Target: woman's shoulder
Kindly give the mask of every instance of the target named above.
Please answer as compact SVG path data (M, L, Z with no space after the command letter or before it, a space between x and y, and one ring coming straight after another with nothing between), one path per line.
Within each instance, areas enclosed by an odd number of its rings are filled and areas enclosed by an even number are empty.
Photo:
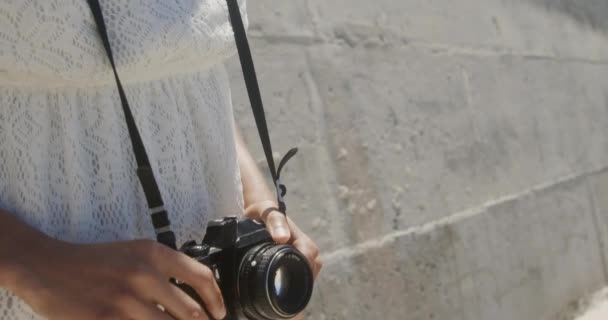
M177 73L198 67L205 68L210 64L218 63L234 53L232 31L227 12L225 0L99 0L104 12L112 46L119 68L125 71L125 78L145 79L163 73ZM88 81L98 81L108 78L108 65L86 0L45 0L23 1L0 0L0 54L1 78L26 81L28 76L80 83ZM244 0L240 2L244 9Z

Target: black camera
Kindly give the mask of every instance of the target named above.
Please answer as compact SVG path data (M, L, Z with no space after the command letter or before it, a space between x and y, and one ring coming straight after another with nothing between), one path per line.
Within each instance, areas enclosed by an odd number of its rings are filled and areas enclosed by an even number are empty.
M292 245L279 245L275 243L263 224L247 219L240 220L234 217L229 217L210 222L204 239L201 244L191 241L183 245L180 251L209 267L213 271L222 293L227 311L227 319L244 319L261 320L290 319L305 309L310 299L313 289L313 277L311 269L305 257ZM203 305L201 299L192 288L184 284L178 284L182 289Z

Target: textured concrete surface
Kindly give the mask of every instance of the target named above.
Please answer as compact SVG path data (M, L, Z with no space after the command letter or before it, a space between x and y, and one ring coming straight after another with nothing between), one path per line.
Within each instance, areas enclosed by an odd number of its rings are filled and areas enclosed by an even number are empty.
M285 174L291 216L320 243L326 263L309 311L310 319L377 319L548 320L561 319L580 298L604 286L608 278L608 38L608 5L604 0L570 1L532 0L370 0L255 0L248 3L252 44L277 156L296 144L302 151L287 167ZM262 167L264 163L237 62L230 65L238 121Z
M597 292L592 295L593 296L583 298L579 303L578 308L573 312L574 316L570 316L563 318L566 320L601 320L608 319L608 288L604 288L604 289Z

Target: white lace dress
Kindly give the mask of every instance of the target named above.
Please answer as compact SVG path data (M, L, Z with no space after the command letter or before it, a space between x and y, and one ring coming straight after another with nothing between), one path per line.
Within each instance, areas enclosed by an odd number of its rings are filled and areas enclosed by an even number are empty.
M155 237L143 193L135 173L135 162L122 109L110 68L86 0L0 0L0 206L52 237L72 242L87 243ZM242 191L233 137L233 117L228 79L223 64L224 60L236 52L225 0L100 0L105 14L112 46L133 113L145 144L178 240L202 238L208 219L224 215L241 213L242 208ZM36 319L30 308L8 292L0 289L0 319ZM15 243L25 249L27 244Z

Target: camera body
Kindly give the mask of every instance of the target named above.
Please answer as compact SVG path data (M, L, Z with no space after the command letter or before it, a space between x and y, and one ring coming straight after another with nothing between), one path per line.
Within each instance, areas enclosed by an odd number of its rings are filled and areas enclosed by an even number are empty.
M179 250L210 268L215 276L223 296L227 312L227 319L244 319L261 320L290 319L302 311L309 302L313 287L312 271L305 257L291 245L279 245L275 243L264 225L249 219L239 219L235 217L229 217L219 220L211 221L208 225L206 234L201 244L191 241L184 244ZM185 284L178 284L183 290L204 306L200 298L192 288Z

